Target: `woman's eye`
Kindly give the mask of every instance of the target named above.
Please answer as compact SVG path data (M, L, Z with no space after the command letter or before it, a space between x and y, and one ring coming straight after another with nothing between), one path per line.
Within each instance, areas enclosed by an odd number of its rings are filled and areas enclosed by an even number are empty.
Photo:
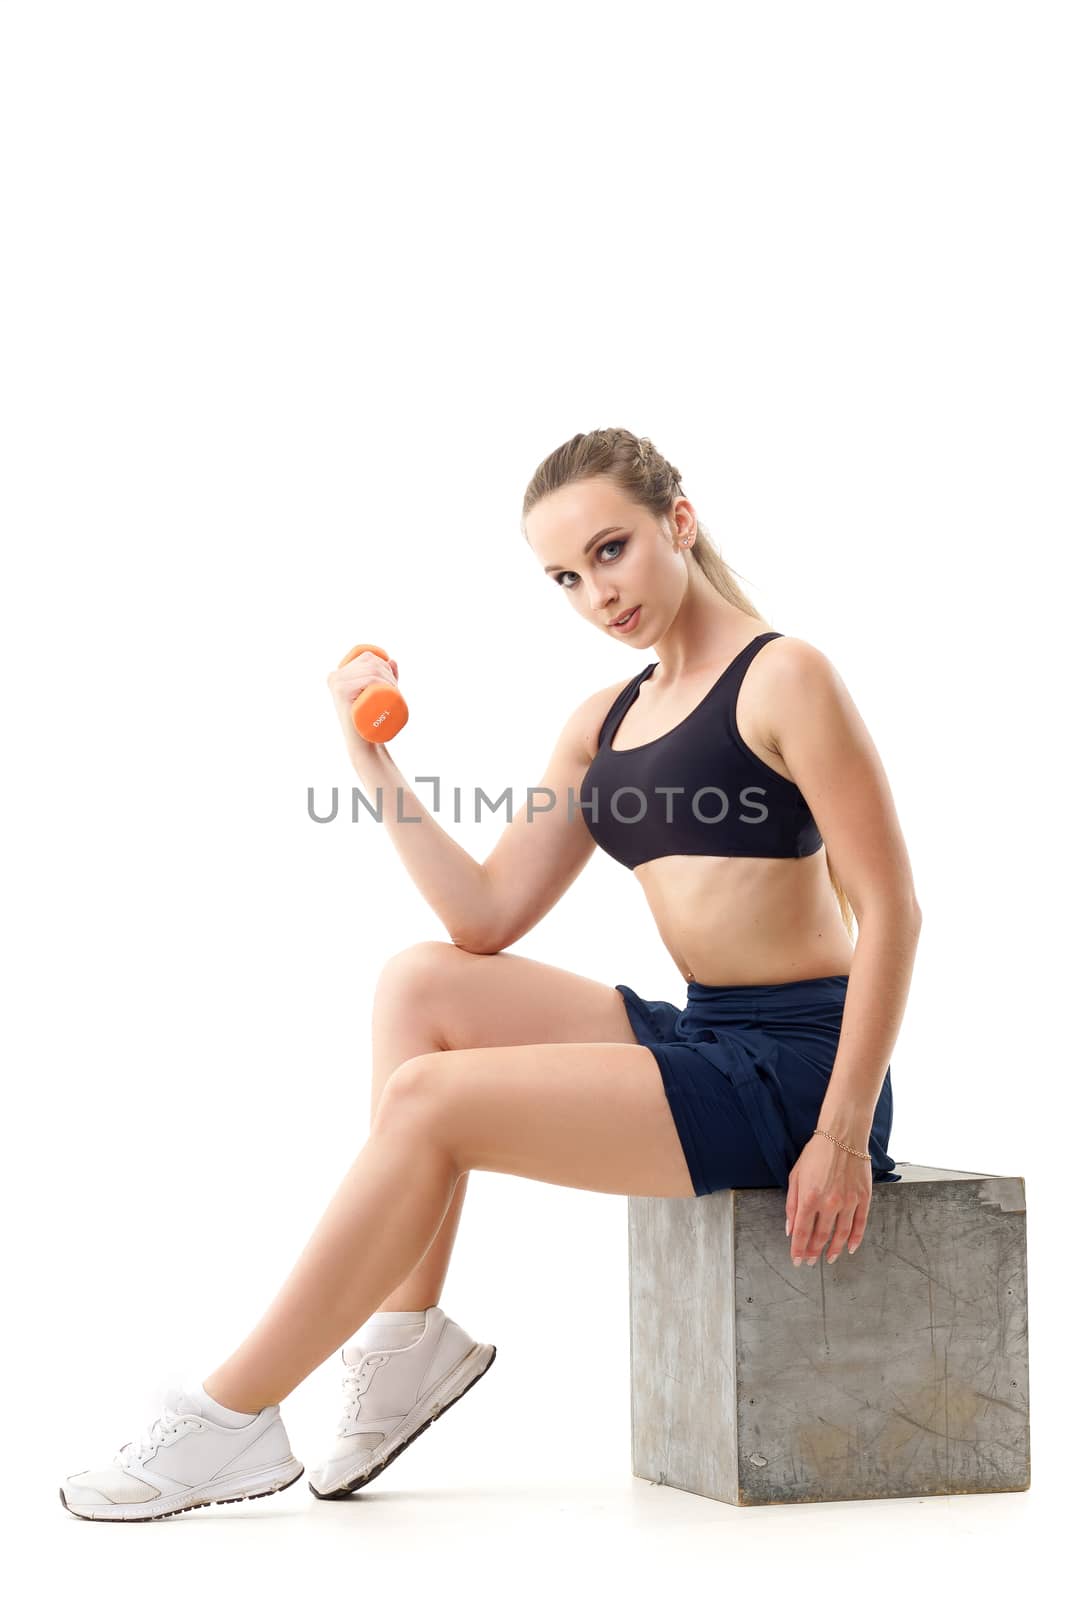
M610 540L598 549L597 556L601 555L605 551L616 547L621 552L628 540ZM563 582L566 577L575 576L575 574L564 572L556 576L556 583L568 590L574 586Z

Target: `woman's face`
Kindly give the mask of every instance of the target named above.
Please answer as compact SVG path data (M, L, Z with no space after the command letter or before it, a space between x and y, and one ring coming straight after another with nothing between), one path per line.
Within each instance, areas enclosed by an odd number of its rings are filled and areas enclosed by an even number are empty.
M674 502L673 514L679 533L667 533L650 512L634 503L606 479L596 478L565 486L542 499L526 516L527 541L552 581L567 594L568 602L583 619L625 643L646 648L668 630L688 589L686 554L673 548L678 538L696 534L696 520L690 503L682 497ZM636 606L641 610L626 631L611 625L613 621Z

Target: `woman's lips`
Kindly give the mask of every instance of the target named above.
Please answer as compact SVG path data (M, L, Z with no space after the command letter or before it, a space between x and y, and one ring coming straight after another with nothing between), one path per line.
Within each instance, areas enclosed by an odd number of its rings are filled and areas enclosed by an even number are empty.
M625 632L631 631L636 625L639 619L641 608L639 604L630 613L628 619L622 622L609 625L616 631Z

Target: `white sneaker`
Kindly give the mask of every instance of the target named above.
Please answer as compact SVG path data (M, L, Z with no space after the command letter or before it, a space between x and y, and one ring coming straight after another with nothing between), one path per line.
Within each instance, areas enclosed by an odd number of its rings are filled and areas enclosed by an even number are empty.
M304 1466L293 1456L277 1403L262 1409L246 1426L223 1427L202 1414L200 1403L179 1386L166 1387L161 1414L138 1440L124 1444L107 1467L77 1473L65 1480L58 1493L64 1507L78 1517L94 1520L152 1521L199 1507L264 1496L291 1485L304 1473Z
M308 1486L318 1499L339 1499L365 1486L435 1420L480 1379L495 1360L496 1346L478 1343L435 1305L426 1310L425 1330L414 1344L402 1349L363 1351L353 1343L342 1349L344 1403L335 1444L324 1463L308 1473Z

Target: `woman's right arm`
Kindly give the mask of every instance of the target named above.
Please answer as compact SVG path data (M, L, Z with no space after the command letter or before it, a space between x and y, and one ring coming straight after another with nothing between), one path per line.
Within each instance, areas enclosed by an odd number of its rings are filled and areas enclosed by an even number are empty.
M458 946L477 953L494 953L521 937L547 913L577 876L596 848L579 810L568 821L568 789L576 799L591 756L590 741L620 685L596 692L574 711L559 736L540 786L555 795L555 805L528 818L522 804L484 864L477 861L435 821L404 779L387 747L363 740L351 724L351 702L371 681L397 682L381 658L363 656L328 677L351 759L369 801L378 810L377 789L382 789L382 819L410 877ZM398 791L403 790L402 816L420 821L398 821Z
M477 948L491 920L492 894L486 870L434 818L407 783L386 746L360 741L365 748L353 762L368 800L377 814L379 788L383 823L415 885L446 928L453 942L466 948ZM398 808L405 820L398 819Z
M386 745L367 741L357 732L352 719L352 704L369 685L380 682L398 687L398 666L366 651L327 675L327 682L337 711L349 756L374 813L381 809L384 825L414 883L458 945L477 938L489 919L490 892L485 870L434 820L405 780ZM398 805L398 794L403 790L402 802ZM381 789L380 809L377 791Z

